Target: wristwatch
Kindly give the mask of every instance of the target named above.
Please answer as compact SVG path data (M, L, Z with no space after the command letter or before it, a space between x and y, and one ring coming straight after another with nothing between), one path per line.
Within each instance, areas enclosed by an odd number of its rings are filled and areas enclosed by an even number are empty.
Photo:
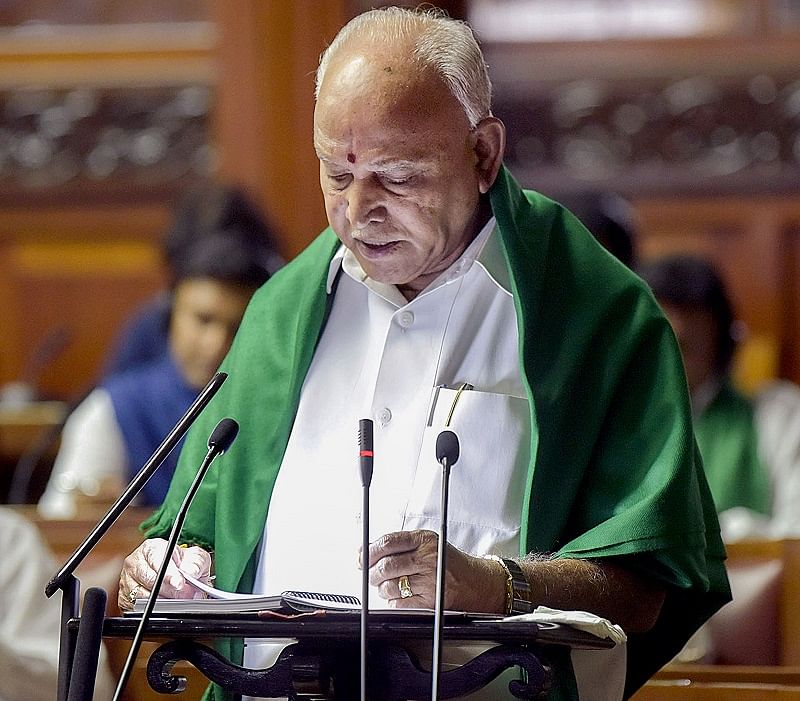
M520 565L514 560L507 558L501 558L503 564L506 568L511 576L512 590L512 600L510 612L512 615L517 614L529 613L534 610L534 606L531 600L531 587Z
M507 579L506 584L506 594L505 615L513 615L532 612L534 608L531 598L531 592L530 585L517 561L495 555L484 555L484 558L496 561L504 568Z

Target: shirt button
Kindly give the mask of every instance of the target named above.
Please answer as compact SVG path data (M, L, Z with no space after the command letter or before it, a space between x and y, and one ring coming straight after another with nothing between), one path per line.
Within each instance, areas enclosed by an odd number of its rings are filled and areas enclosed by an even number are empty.
M403 328L408 328L412 326L414 322L414 314L409 311L404 311L399 314L397 318L398 324Z
M383 408L377 412L377 421L383 426L387 425L391 421L392 417L391 411L387 408Z

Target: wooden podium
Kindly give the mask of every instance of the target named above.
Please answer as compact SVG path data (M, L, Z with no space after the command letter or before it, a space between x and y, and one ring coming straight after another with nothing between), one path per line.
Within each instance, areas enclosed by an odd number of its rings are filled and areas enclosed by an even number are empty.
M150 656L147 671L149 685L159 693L176 694L185 688L186 678L171 674L174 663L186 660L212 681L235 694L293 699L358 699L360 614L356 612L319 612L282 620L264 619L255 614L189 615L153 618L148 625L146 639L164 641ZM526 679L509 682L509 691L515 698L532 699L546 693L552 680L547 656L558 648L602 649L612 647L613 643L564 625L523 622L500 622L497 616L446 614L441 635L445 646L465 641L486 643L486 650L462 666L441 673L440 699L456 698L481 689L508 668L521 667ZM431 673L423 668L409 648L429 645L432 638L433 615L428 613L413 614L377 611L370 613L368 667L369 698L384 701L403 701L430 697ZM232 637L285 639L287 644L271 667L259 670L240 667L229 662L210 646L214 638ZM133 638L139 617L106 618L102 635L111 638ZM67 627L71 635L76 635L80 619L71 619Z

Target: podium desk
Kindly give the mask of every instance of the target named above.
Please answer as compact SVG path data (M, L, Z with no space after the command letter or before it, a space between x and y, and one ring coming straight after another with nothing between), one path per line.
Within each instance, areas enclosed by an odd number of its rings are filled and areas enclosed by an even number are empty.
M153 617L147 626L146 640L165 641L150 656L146 670L150 687L161 693L179 693L185 686L185 678L171 675L172 666L178 661L187 660L209 679L235 694L296 699L357 699L359 695L360 611L305 614L287 619L262 618L257 614L174 615ZM525 679L509 682L509 691L515 698L532 699L546 693L552 680L547 655L555 649L605 649L613 646L613 642L555 623L499 622L499 616L448 614L444 618L442 637L444 646L467 642L484 642L487 649L463 665L441 673L440 699L455 698L481 689L506 669L522 667ZM408 648L430 649L433 629L433 614L424 612L418 614L376 611L369 616L368 697L382 701L404 701L430 697L431 675ZM232 664L211 647L214 638L275 638L287 643L272 666L263 670L248 669ZM106 618L103 633L105 637L133 638L140 617ZM71 619L68 629L77 633L78 619Z

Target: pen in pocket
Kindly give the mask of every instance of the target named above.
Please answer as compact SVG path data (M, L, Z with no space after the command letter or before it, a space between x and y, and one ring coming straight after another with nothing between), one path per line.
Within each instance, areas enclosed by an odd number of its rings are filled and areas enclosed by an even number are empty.
M446 427L450 425L456 406L461 395L465 391L473 390L474 386L467 382L460 384L457 388L453 387L449 387L445 384L440 384L435 387L430 410L427 422L427 427L432 427L435 413L441 390L446 389L455 389L456 393L449 409L445 423Z
M461 396L464 391L468 391L474 389L474 387L471 383L463 382L459 387L454 398L449 410L446 422L445 423L445 427L449 427L457 404Z

